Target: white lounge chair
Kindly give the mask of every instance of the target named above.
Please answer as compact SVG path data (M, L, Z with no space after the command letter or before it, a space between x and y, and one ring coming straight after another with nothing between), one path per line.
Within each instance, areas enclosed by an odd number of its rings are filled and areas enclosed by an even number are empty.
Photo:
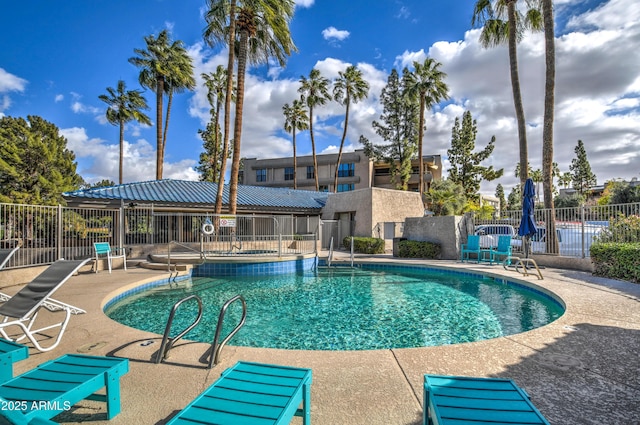
M30 340L34 347L42 352L54 349L59 343L69 321L71 314L86 313L82 310L54 299L50 296L75 273L91 259L83 260L59 260L54 263L13 296L0 293L0 301L5 301L0 307L0 316L5 316L0 325L0 335L6 339L14 341L20 341L26 338ZM52 312L65 312L65 317L60 321L38 329L33 329L39 310L43 307ZM39 332L55 328L60 328L53 344L44 348L38 341L36 337ZM16 327L23 335L13 339L7 332L7 328Z

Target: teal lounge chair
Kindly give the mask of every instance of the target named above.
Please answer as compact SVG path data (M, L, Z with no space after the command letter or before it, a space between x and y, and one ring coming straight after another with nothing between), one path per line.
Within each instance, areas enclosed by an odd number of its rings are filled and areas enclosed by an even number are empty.
M510 424L517 425L527 424L536 425L549 425L549 423L531 402L526 392L515 384L512 380L491 378L479 378L455 376L424 375L424 386L423 425L442 425L465 424L484 425L497 424L506 425Z
M72 314L85 313L83 310L53 299L51 295L59 288L74 274L91 259L83 260L59 260L52 264L13 296L0 293L0 301L5 301L0 307L0 317L4 317L0 325L0 334L3 338L18 342L26 338L40 351L48 351L53 349L59 344ZM39 312L42 307L52 312L63 312L65 317L60 317L60 321L47 321L48 325L41 328L36 328L35 324ZM38 332L58 328L57 336L52 338L53 342L46 347L42 346L38 340ZM8 335L13 331L20 331L21 335L16 338L12 338Z
M509 262L512 252L511 241L512 237L508 235L500 235L498 238L498 246L491 250L491 263L498 263L505 259ZM503 257L502 259L498 257Z
M302 416L304 425L310 425L310 390L312 370L291 367L256 363L238 362L231 368L222 373L221 377L176 416L169 421L167 425L203 424L234 425L246 424L255 425L280 425L289 424L294 416Z
M467 244L462 244L461 249L461 262L472 260L471 259L468 254L476 254L476 261L479 263L481 259L480 235L468 235L467 240Z
M0 384L0 403L11 408L0 410L0 415L15 424L56 424L50 419L62 412L68 410L80 401L86 399L106 402L107 419L111 419L120 412L120 377L128 372L128 359L72 354L68 354L45 363L15 378ZM106 393L94 394L105 387Z
M18 361L26 359L29 354L26 346L0 338L0 382L4 382L12 378L13 378L13 364Z

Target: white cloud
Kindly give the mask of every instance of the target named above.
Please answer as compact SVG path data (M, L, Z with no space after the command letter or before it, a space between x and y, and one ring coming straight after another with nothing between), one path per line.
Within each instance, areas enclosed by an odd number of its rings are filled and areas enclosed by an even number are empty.
M339 30L332 26L323 30L322 33L324 39L329 41L334 40L342 41L350 36L350 32L346 30Z
M24 92L25 88L28 81L9 73L2 68L0 68L0 94L11 92ZM4 116L4 111L8 109L11 105L11 98L5 94L0 99L0 118Z
M297 0L295 1L296 7L310 8L308 7L310 7L314 4L315 0Z
M60 134L66 138L68 142L67 147L75 153L77 158L83 158L84 168L77 171L89 182L93 183L105 179L113 180L117 182L119 169L119 142L113 143L97 138L92 138L86 133L86 129L77 127L60 129ZM152 145L142 138L132 143L125 140L124 145L124 182L155 180L156 152ZM181 160L177 162L170 162L169 158L165 158L163 178L198 180L198 174L194 168L197 163L193 160Z
M27 81L8 72L2 68L0 68L0 93L13 92L11 91L23 92L27 84Z
M55 102L57 103L62 101L64 100L64 96L63 94L59 94L55 96L54 101Z

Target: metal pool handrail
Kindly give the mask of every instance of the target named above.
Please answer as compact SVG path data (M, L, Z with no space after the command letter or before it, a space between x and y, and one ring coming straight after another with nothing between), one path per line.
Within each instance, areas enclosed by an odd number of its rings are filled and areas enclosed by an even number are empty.
M246 301L242 295L238 295L228 300L221 308L215 333L214 340L211 346L211 355L208 366L210 368L218 364L221 351L226 344L239 330L244 324L246 320L247 310ZM232 303L239 300L240 300L242 305L242 316L240 321L232 331L220 342L219 341L225 315L228 308Z
M195 327L200 321L202 317L203 309L202 299L196 295L190 295L175 303L168 318L161 345L154 363L159 364L166 358L168 353L175 343ZM181 304L191 299L196 299L198 306L198 314L195 320L186 328L176 336L172 338L169 337L173 320L176 312Z
M171 270L171 248L173 244L178 245L184 248L191 250L191 251L199 253L202 261L198 264L200 265L204 264L207 258L205 252L201 248L200 252L199 252L191 247L174 240L173 240L168 243L167 270L170 274L169 280L171 280L174 271L176 272L176 276L173 277L173 281L178 275L177 267L174 266L174 270Z

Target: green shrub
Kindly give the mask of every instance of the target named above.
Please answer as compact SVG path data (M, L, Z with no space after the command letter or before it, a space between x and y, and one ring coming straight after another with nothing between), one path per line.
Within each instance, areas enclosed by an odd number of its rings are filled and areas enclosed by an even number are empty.
M404 258L423 258L436 259L440 257L441 249L440 245L436 243L430 242L404 240L398 242L398 256Z
M601 234L597 236L597 242L607 242L630 243L640 242L640 216L634 215L626 216L622 214L614 217L609 220L609 226L601 232Z
M353 237L354 241L354 252L368 254L380 254L385 252L385 244L384 240L380 238L366 237ZM350 250L351 248L351 241L352 237L350 236L343 239L343 245L345 249Z
M591 259L594 265L594 275L623 280L636 283L640 283L640 243L594 243L590 248Z

